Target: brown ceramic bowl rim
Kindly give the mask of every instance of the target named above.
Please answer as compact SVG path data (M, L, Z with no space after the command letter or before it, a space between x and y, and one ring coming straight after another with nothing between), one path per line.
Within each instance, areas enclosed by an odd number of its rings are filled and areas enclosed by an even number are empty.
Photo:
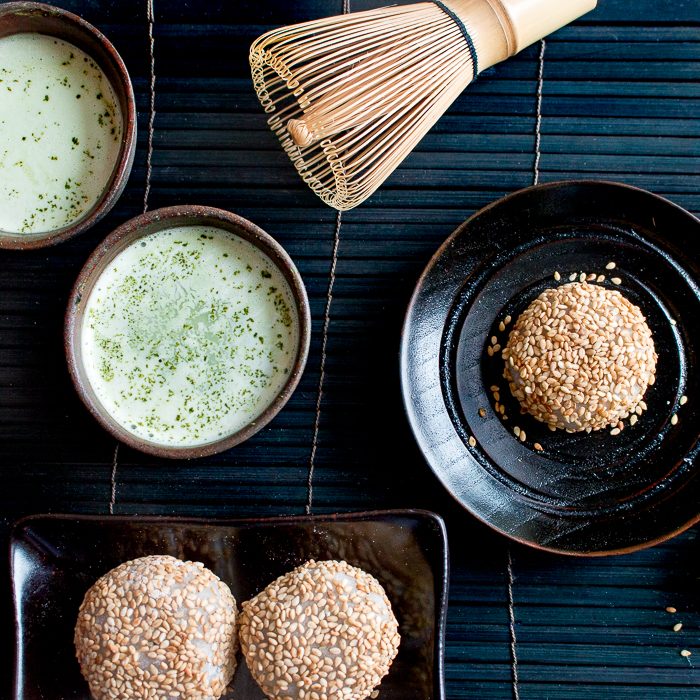
M120 153L109 181L89 215L61 228L34 234L16 234L0 230L0 249L29 250L54 245L85 232L105 216L113 207L125 188L133 165L136 148L137 117L133 87L124 62L111 42L96 28L80 17L66 10L43 3L19 1L0 4L0 20L7 15L19 15L43 17L58 17L63 21L74 25L93 37L95 41L101 45L112 63L111 67L119 79L124 93L127 110L123 117L123 133ZM88 50L78 46L96 60L96 57Z
M228 211L199 205L178 205L150 211L134 218L121 225L105 238L86 261L72 289L67 306L64 330L64 343L69 373L80 398L96 420L118 440L138 450L154 456L178 459L188 459L212 455L228 449L246 440L268 424L286 403L298 385L308 357L310 342L311 320L309 303L303 280L291 258L280 244L261 228L246 219ZM93 287L110 261L140 238L158 231L182 225L208 225L216 227L219 222L222 230L231 232L256 246L280 270L290 286L294 298L299 324L299 337L297 355L287 380L271 403L255 419L239 430L221 439L202 445L187 447L170 446L149 442L127 431L111 418L94 394L80 359L80 350L82 327L81 302L88 297Z

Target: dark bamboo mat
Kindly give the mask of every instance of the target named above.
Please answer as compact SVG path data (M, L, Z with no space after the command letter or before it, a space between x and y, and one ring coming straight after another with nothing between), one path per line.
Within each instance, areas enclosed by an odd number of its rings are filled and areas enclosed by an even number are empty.
M328 337L326 369L314 480L314 512L400 507L429 508L446 517L453 556L446 668L449 698L512 698L505 540L480 524L451 500L422 460L404 418L398 380L398 346L404 310L418 276L436 248L465 218L500 196L531 184L533 178L538 46L485 73L459 99L379 192L361 207L343 214ZM322 332L336 215L306 189L266 126L249 78L247 51L252 39L274 26L342 12L340 0L204 3L185 0L155 1L156 114L150 207L197 202L229 209L251 219L276 237L294 258L306 282L313 313L313 339L307 371L287 408L259 435L225 454L189 463L158 460L122 447L119 454L115 512L213 516L271 515L303 512L318 385ZM79 239L41 252L0 254L0 516L4 541L10 524L23 515L41 512L107 513L115 441L96 425L75 395L66 371L61 338L63 314L70 287L86 257L112 228L141 211L145 179L150 74L145 0L56 0L100 27L121 52L134 81L139 111L139 149L128 189L107 219ZM649 189L700 213L700 12L696 1L601 0L598 10L548 39L545 56L540 182L582 177L622 181ZM614 558L572 560L513 546L514 592L520 698L524 700L559 700L700 698L699 543L694 530L649 551ZM10 634L10 592L4 575L2 612L5 635ZM9 696L9 659L6 655L0 696ZM350 0L353 11L380 5L376 0Z

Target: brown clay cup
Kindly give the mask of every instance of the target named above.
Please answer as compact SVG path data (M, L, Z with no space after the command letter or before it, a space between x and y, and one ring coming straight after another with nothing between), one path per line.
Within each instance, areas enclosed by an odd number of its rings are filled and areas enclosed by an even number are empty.
M299 383L309 352L311 322L310 309L306 290L300 275L289 255L270 235L251 222L233 213L205 206L183 205L153 210L128 221L107 236L87 260L74 285L68 302L64 331L64 342L69 372L80 398L98 422L120 441L138 450L155 456L179 459L191 459L210 455L224 451L246 440L270 422L286 403ZM188 225L209 226L233 233L257 247L279 270L289 285L293 296L299 323L299 341L295 359L286 382L266 409L251 422L236 432L208 444L189 447L169 446L150 442L127 431L108 414L91 386L84 366L82 350L82 330L87 299L103 271L121 252L141 238L166 229Z
M132 168L136 147L136 109L133 88L124 63L114 47L102 33L77 15L59 8L37 2L8 2L0 5L0 38L20 33L32 32L55 37L70 43L82 50L95 60L113 87L121 109L124 127L121 148L110 179L100 198L86 215L74 222L61 228L39 233L13 233L0 230L0 248L26 250L49 246L66 240L86 231L106 215L115 204L125 187Z

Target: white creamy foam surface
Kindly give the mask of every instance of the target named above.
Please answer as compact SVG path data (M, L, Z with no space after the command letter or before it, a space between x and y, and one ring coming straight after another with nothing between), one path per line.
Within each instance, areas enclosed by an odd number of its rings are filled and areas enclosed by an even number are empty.
M37 233L57 229L83 218L99 200L111 177L121 149L123 122L120 108L112 86L93 59L75 46L59 39L35 33L20 33L0 39L0 196L4 205L0 208L0 230L13 233Z
M192 226L172 228L140 239L119 254L102 273L88 298L82 333L82 351L88 379L104 408L126 430L153 443L175 446L195 446L209 443L231 434L250 423L268 407L287 380L296 358L299 340L299 323L292 292L278 268L258 248L237 236L212 227Z

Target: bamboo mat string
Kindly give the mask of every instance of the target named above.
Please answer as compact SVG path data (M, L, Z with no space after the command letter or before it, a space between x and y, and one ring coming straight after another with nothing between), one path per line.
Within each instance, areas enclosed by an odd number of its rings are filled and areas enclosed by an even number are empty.
M143 213L147 212L152 170L153 137L155 113L155 67L153 26L155 21L153 0L147 0L147 13L150 59L150 112L148 132L147 158L146 163L146 179L143 203ZM113 514L116 501L118 457L120 442L116 443L113 459L111 475L111 487L109 507L109 513Z
M544 38L540 42L537 93L536 118L535 132L536 130L534 171L533 180L533 185L537 185L539 181L539 167L541 155L541 134L542 112L543 82L544 57L546 44Z
M114 453L112 466L111 479L111 490L109 508L109 513L112 514L114 513L114 508L116 500L116 490L117 486L116 481L116 475L118 463L119 442L117 442Z
M514 584L513 565L510 540L507 545L507 572L508 584L507 588L508 600L510 647L513 696L515 700L519 700L517 657L514 605L513 588ZM543 38L540 43L537 94L535 155L533 179L533 185L537 185L539 180L539 166L541 154L541 136L543 81L544 56L546 44Z
M320 370L315 411L315 416L307 482L307 502L304 510L307 515L311 513L313 502L313 479L319 431L324 378L325 374L326 353L332 295L336 272L337 260L340 237L341 219L341 212L337 211L329 281L327 292L322 335L322 344ZM349 0L343 0L342 10L344 15L350 13Z
M339 210L337 213L329 281L326 300L322 338L321 361L315 413L315 417L307 483L308 496L305 510L306 514L310 514L313 502L313 477L319 430L323 389L325 374L326 352L333 288L335 280L342 214Z
M150 187L152 168L153 134L154 130L155 108L155 70L154 47L153 26L155 21L153 4L153 0L147 0L147 11L149 38L150 58L150 112L148 132L148 141L146 167L146 184L144 193L143 212L145 213L148 208L148 198L150 191Z
M510 540L507 545L507 565L508 587L508 603L509 621L512 685L514 699L519 700L517 658L516 645L517 641L515 629L514 603L513 588L514 581Z

